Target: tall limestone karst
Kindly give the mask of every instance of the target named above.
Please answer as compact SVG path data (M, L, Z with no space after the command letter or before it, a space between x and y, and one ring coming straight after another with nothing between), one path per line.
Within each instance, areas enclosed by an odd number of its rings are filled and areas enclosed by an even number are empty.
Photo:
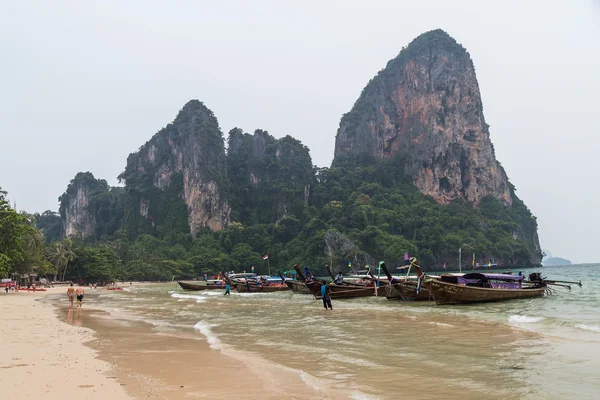
M256 130L253 135L244 132L237 127L229 132L227 161L228 173L233 189L231 193L232 219L247 224L276 222L290 215L300 215L303 209L308 203L311 189L315 176L309 149L297 140L289 136L276 139L266 131Z
M185 105L173 122L158 132L135 153L129 155L125 171L118 178L125 182L126 191L125 226L130 234L180 231L187 230L194 236L203 227L210 227L214 232L226 227L230 219L230 209L226 197L228 182L226 173L224 141L216 116L199 100L192 100Z
M118 229L123 213L123 189L118 187L110 188L105 180L95 178L91 172L80 172L71 181L63 195L59 199L60 205L59 212L62 220L64 236L71 237L92 238L98 240L104 235L111 235Z
M468 52L443 30L434 30L423 34L412 41L408 46L368 83L351 110L342 117L336 138L334 163L350 155L366 155L377 160L396 158L400 160L402 173L413 182L420 192L431 197L441 205L457 200L477 205L487 198L493 197L506 207L511 207L519 226L512 235L527 244L532 256L531 262L538 265L541 255L537 231L537 223L523 203L517 198L504 170L496 159L487 124L484 119L482 101L473 63Z
M477 203L485 196L492 195L508 205L512 202L507 176L500 164L496 161L488 127L484 119L482 102L474 67L468 52L444 31L436 30L422 34L418 37L369 82L350 112L342 117L336 138L335 157L348 153L367 153L379 159L399 154L404 161L406 174L410 176L420 191L442 203L448 203L457 198Z

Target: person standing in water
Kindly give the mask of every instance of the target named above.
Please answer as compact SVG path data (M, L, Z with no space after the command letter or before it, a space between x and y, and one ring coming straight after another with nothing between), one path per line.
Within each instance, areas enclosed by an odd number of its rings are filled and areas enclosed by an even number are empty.
M321 296L323 301L323 305L326 310L328 309L328 308L332 310L332 306L331 299L329 295L329 289L327 285L326 284L322 284L321 289Z
M75 292L78 303L78 308L80 308L82 307L82 303L84 296L84 288L80 286L75 290Z
M225 286L225 291L224 295L230 295L230 286L228 282L224 280Z
M67 294L69 299L69 308L73 308L73 304L75 295L75 290L73 287L73 283L71 283L67 290Z

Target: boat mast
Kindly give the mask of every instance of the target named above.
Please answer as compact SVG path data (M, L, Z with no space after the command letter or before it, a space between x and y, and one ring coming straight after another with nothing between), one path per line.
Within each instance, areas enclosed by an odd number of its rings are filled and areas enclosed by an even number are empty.
M462 255L462 248L459 248L459 273L463 272L462 271L461 259Z

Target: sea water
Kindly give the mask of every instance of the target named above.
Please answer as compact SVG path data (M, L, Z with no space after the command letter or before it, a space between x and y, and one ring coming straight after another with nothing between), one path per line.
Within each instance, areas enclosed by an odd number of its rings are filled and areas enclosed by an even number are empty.
M543 276L555 280L582 281L582 289L573 284L572 290L556 286L551 295L540 298L461 306L437 306L431 302L390 301L382 297L374 297L333 301L333 311L324 310L321 302L308 295L300 295L289 292L269 293L235 293L225 297L222 290L183 292L176 283L129 287L123 292L102 291L85 305L108 311L112 318L128 321L137 319L150 323L157 334L197 336L208 343L212 351L250 354L269 364L296 371L307 386L314 390L334 389L348 399L427 398L527 398L531 399L598 398L600 387L600 264L540 268Z

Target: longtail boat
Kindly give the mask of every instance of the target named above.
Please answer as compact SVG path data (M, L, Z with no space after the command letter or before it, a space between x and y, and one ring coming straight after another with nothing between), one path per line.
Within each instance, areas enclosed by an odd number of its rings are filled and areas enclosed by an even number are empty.
M429 279L425 281L431 295L438 305L451 304L458 304L499 301L505 300L529 298L543 296L548 289L546 283L542 281L538 282L524 283L522 275L502 274L474 273L468 273L462 276L443 275L438 279Z
M379 265L387 277L390 283L385 287L384 294L389 301L395 299L420 301L427 300L432 300L428 288L421 281L421 285L418 281L409 280L408 275L410 268L408 270L406 278L396 278L391 275L383 261ZM413 264L418 262L413 260Z
M208 281L177 281L181 288L188 291L212 290L219 289L223 289L225 286L221 280L210 280Z
M311 277L307 277L305 284L306 286L311 292L316 299L321 299L321 285L327 285L329 289L329 294L332 300L333 299L354 298L384 295L385 286L381 286L377 287L375 282L371 280L366 283L359 284L355 283L342 282L342 284L330 283L323 281L317 280ZM334 278L328 265L327 269L332 279ZM298 276L303 276L299 268L295 270L300 273Z
M286 279L278 270L278 273L285 285L286 285L291 289L293 293L298 294L311 294L311 292L304 282L305 278L301 272L298 276L301 280ZM298 267L296 264L294 267Z
M274 283L270 281L265 277L261 277L246 275L238 279L232 279L233 275L228 275L227 273L223 273L223 279L232 286L234 287L237 292L244 293L249 293L247 292L256 293L261 292L265 293L283 291L291 289L283 283Z
M236 292L245 293L251 292L252 293L262 292L266 293L273 292L286 291L291 289L286 284L282 283L268 283L255 281L251 281L247 280L246 282L242 284L238 283L235 287Z

